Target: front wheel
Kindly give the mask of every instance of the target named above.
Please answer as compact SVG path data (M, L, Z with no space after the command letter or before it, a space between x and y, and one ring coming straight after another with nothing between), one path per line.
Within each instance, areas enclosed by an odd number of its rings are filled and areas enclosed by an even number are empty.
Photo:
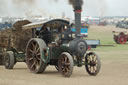
M101 66L100 58L99 57L96 53L92 52L91 52L87 54L85 58L85 67L87 72L91 75L95 76L99 73Z
M62 75L66 77L70 77L73 71L74 64L72 56L68 53L66 52L65 52L61 54L59 60L58 61L58 65L59 71Z
M13 69L13 68L15 64L15 60L14 55L12 51L9 51L5 53L4 60L4 64L6 69Z

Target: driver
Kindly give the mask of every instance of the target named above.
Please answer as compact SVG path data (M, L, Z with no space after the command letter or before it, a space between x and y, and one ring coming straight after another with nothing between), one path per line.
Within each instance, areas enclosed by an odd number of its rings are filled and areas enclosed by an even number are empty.
M75 32L72 32L70 28L66 26L64 26L64 27L61 34L61 38L63 41L66 40L64 41L68 40L72 40L72 34Z

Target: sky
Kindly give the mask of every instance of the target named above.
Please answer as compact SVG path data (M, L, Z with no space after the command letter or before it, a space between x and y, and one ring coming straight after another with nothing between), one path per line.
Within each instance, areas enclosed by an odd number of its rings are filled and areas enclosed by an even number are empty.
M64 13L66 17L73 17L73 15L74 15L72 6L69 4L68 0L0 0L0 16L14 16L19 17L36 15L49 16L62 16ZM82 16L128 16L128 9L127 11L128 5L127 6L128 0L82 0L84 1L83 8Z

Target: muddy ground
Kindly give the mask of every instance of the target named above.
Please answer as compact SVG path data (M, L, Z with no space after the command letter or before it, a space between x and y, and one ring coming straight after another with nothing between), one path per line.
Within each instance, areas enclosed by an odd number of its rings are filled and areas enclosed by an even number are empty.
M101 39L101 43L104 44L112 44L115 46L111 47L98 47L97 49L93 49L90 51L95 51L100 57L101 58L102 66L100 73L96 76L90 76L86 71L84 65L82 68L74 67L74 70L72 75L70 78L66 78L61 75L55 68L54 66L48 66L46 70L43 74L34 74L29 71L25 63L17 63L14 68L15 69L9 70L5 69L5 67L4 66L0 66L0 85L128 85L128 44L124 45L116 45L112 38L113 38L112 34L112 30L121 30L122 32L122 29L117 29L112 26L102 27L96 27L94 26L89 29L90 34L89 38L94 38Z

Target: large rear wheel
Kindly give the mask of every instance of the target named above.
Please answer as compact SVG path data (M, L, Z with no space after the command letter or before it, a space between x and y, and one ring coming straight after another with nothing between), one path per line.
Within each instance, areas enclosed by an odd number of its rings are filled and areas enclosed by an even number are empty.
M70 77L73 71L74 64L72 56L68 53L67 52L63 52L65 53L62 53L58 61L58 65L59 71L62 75L66 77Z
M46 67L47 64L43 62L42 58L41 58L43 55L44 51L47 47L44 41L40 39L36 38L34 38L30 40L27 45L26 52L26 61L27 65L31 72L36 73L41 73L45 71Z

